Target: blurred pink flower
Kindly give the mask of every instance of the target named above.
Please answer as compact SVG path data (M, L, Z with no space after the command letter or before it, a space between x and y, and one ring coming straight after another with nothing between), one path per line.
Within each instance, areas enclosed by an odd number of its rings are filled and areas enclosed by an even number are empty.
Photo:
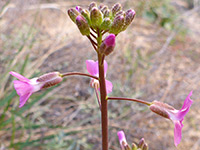
M86 64L87 70L89 73L90 74L94 76L99 77L98 61L88 60L86 60ZM112 92L112 90L113 86L111 82L107 80L105 80L106 84L106 88L107 94ZM107 62L104 60L104 74L106 78L106 74L108 66ZM92 85L93 87L94 83L98 83L99 85L99 81L95 79L92 79L92 81L91 79Z
M123 131L118 131L118 134L117 132L119 140L121 148L123 149L125 148L123 147L128 145L126 139L125 135Z
M15 72L11 71L10 74L14 76L20 80L15 80L13 81L14 85L14 87L17 93L20 97L20 101L19 105L20 109L26 102L32 94L33 93L38 91L44 88L46 88L57 84L61 82L62 81L62 77L58 76L61 75L57 72L54 72L46 74L45 74L42 76L36 78L30 79L28 79L21 75Z
M173 122L175 127L174 128L174 143L176 147L180 142L182 137L182 133L181 133L183 126L182 121L183 121L185 116L188 112L193 102L190 98L191 94L192 96L192 91L191 91L185 100L183 105L181 109L179 110L176 109L169 105L168 104L156 101L154 101L150 107L151 110L156 113L164 117L169 119Z

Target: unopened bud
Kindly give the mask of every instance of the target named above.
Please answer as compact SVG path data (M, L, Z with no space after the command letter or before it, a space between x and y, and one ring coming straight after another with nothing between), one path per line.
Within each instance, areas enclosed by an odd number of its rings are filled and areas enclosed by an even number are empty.
M93 3L90 3L89 8L88 7L89 11L91 11L93 7L97 7L97 4L95 2L91 2Z
M83 9L79 6L76 6L76 10L81 13Z
M98 8L101 9L102 9L105 5L101 3Z
M111 33L118 34L121 30L124 24L124 16L122 15L117 16L115 17L113 22L109 31Z
M79 15L78 17L77 15L76 22L76 23L82 35L89 35L90 34L90 30L89 25L87 21L83 16Z
M103 14L108 8L109 7L105 5L100 9Z
M170 119L168 112L168 110L172 110L171 111L175 110L173 107L165 103L160 102L156 101L154 101L150 106L150 110L154 112L159 115L168 119Z
M122 150L131 150L130 146L124 141L122 141Z
M105 17L109 18L110 16L110 10L108 9L106 10L105 10L103 14L104 14L104 18L107 18Z
M90 13L90 17L91 23L93 27L100 27L101 24L103 20L103 15L101 11L96 7L93 7Z
M135 16L135 11L130 9L131 10L127 10L125 14L125 20L124 25L122 29L122 31L126 30L126 28L130 25L133 20Z
M115 45L115 35L113 34L109 34L105 39L101 45L99 49L99 52L106 55L106 56L110 54L114 49Z
M112 8L112 12L113 18L115 16L117 12L119 12L122 8L121 4L120 3L116 3Z
M90 14L88 10L84 9L82 9L81 13L85 18L87 21L89 25L91 25L90 16Z
M81 14L78 12L80 11L75 10L77 9L71 8L68 10L68 14L71 19L75 24L76 22L76 17Z
M125 150L125 146L127 146L128 145L126 139L125 135L123 131L120 131L116 134L118 134L118 136L121 148L123 149L121 150Z
M59 72L50 72L52 73L48 73L43 75L39 77L38 77L36 81L41 83L44 85L40 88L42 89L46 88L59 84L62 80L63 79L60 74Z
M132 149L130 150L137 150L137 147L135 143L132 143Z
M104 19L100 27L101 30L109 30L111 26L111 22L110 18L104 18Z
M116 13L116 17L121 15L125 16L125 12L122 10Z
M147 143L145 143L142 150L148 150L148 146Z
M138 148L139 148L143 149L145 142L144 138L143 138L139 141Z

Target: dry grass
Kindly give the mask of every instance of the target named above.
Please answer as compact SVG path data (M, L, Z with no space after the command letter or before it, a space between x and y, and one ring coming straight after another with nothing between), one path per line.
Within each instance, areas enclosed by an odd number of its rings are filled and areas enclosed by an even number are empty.
M199 25L197 19L200 20L199 14L194 11L189 15L189 19L183 16L182 22L177 22L189 32L185 35L176 31L168 31L164 29L157 24L151 24L140 17L136 17L134 22L128 29L117 37L117 43L115 51L106 59L109 65L107 78L114 83L114 87L113 96L122 96L139 98L150 101L154 100L158 100L169 103L178 109L182 106L184 100L191 90L194 91L192 97L194 103L189 113L184 120L183 137L182 142L177 148L183 150L198 150L200 147L200 130L199 126L200 118L199 112L200 102L199 96L200 74L199 59L200 55ZM75 71L86 72L85 59L96 59L96 56L87 38L81 36L77 28L72 22L66 14L67 9L76 5L86 6L90 1L69 1L63 2L59 1L42 1L38 0L26 2L19 0L16 1L10 1L10 8L1 16L0 21L1 36L0 45L0 72L6 76L1 82L1 91L0 97L2 98L11 91L12 85L7 85L5 81L10 81L8 73L11 70L19 71L27 55L29 56L29 62L23 74L29 77L47 72L57 70L61 72ZM16 130L15 143L30 140L39 140L40 145L30 145L24 149L61 149L61 147L55 147L55 145L64 144L58 142L77 141L76 145L81 145L79 149L100 149L101 140L100 129L100 114L94 92L89 86L90 79L78 77L70 77L60 86L56 88L45 96L32 107L23 113L23 118L15 115L16 126L24 128L26 120L36 125L44 125L38 128L30 129ZM175 150L173 142L173 126L171 122L153 114L144 106L129 102L118 102L109 102L109 117L110 149L115 150L119 150L119 145L117 139L117 131L123 129L127 136L128 142L138 142L140 138L144 137L149 144L151 150ZM12 130L0 130L0 144L3 149L10 144L11 134ZM137 9L134 4L139 2L122 1L122 5ZM18 97L15 97L12 106L16 108L18 104ZM9 110L6 114L6 119L12 116L10 105ZM110 7L115 1L105 1ZM49 140L43 138L52 135L56 136ZM19 53L18 50L21 45L25 45ZM4 5L6 1L1 1L0 6ZM7 63L14 59L11 65ZM46 5L51 2L55 5ZM40 95L45 91L35 94ZM0 114L4 111L0 109ZM29 102L34 99L32 97Z

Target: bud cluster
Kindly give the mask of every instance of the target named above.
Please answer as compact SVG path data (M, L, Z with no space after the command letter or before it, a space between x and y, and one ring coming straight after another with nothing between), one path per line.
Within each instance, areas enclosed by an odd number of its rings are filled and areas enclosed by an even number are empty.
M131 144L131 146L129 146L126 140L126 139L125 135L123 131L119 131L118 133L119 143L120 141L121 150L148 150L148 145L145 141L143 137L140 141L139 140L138 146L134 143Z
M95 30L107 31L107 32L115 34L115 35L125 30L130 24L134 18L135 14L135 11L130 9L126 11L123 11L122 8L121 4L117 3L110 9L106 5L100 4L98 7L95 2L91 2L88 8L89 9L84 9L79 6L75 7L77 8L72 8L68 10L68 14L71 19L77 26L82 34L87 36L90 35L90 28L94 29Z

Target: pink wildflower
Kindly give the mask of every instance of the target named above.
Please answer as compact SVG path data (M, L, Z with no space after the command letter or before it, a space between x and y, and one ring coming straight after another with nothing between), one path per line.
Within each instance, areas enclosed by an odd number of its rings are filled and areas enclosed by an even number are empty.
M121 148L124 149L125 146L128 146L125 135L123 131L118 131L118 134L117 132L119 140Z
M94 62L96 61L90 60L86 60L86 64L87 70L89 73L90 74L94 76L99 77L98 61ZM106 81L106 88L107 94L111 92L112 92L113 85L112 84L110 81L106 80L105 83ZM104 74L106 78L106 74L108 66L107 62L104 60ZM99 84L99 81L95 79L92 79L91 82L93 88L94 86L95 83Z
M14 85L14 87L17 93L20 97L20 100L19 107L22 107L33 93L38 91L44 88L46 88L57 84L61 82L62 80L62 78L58 72L54 72L46 74L45 74L42 76L36 78L30 79L28 79L21 75L15 72L11 71L10 74L14 76L20 80L15 80L13 81Z
M191 94L192 96L192 90L185 100L183 105L181 109L179 110L176 109L169 105L168 104L156 101L154 101L150 107L151 110L156 113L164 117L169 119L173 122L175 127L174 128L174 143L176 147L180 142L182 137L181 129L182 131L183 126L182 121L183 121L185 116L188 112L193 102L190 98Z

